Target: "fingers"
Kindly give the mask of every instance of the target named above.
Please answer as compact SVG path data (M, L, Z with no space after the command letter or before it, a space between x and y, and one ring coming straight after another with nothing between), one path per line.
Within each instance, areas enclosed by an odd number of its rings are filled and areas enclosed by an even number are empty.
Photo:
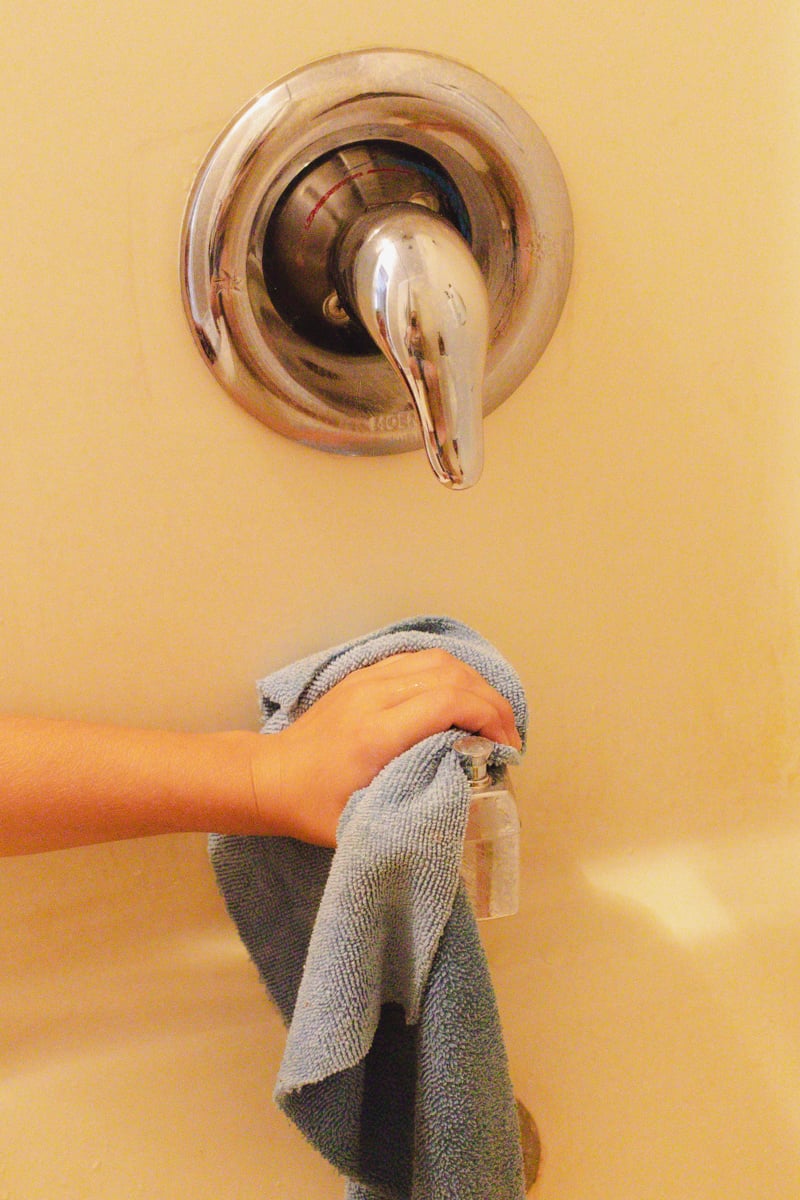
M480 735L494 741L511 745L519 750L521 742L515 729L511 734L493 702L469 690L443 686L420 691L387 711L383 718L393 730L397 739L396 753L400 753L422 739L455 726Z
M433 649L395 655L351 675L352 686L377 709L388 710L400 706L407 710L397 716L410 721L419 732L417 739L456 725L518 749L521 745L511 705L473 668L444 650Z

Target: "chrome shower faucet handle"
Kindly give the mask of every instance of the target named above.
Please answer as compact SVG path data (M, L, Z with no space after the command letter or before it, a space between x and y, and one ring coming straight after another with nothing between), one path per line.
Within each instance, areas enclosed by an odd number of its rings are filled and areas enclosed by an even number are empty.
M254 98L218 137L197 177L184 216L181 263L184 306L197 346L218 380L237 401L274 430L319 449L348 454L384 454L424 446L437 478L456 490L474 485L482 472L482 417L508 397L529 373L553 334L566 296L572 260L572 220L564 179L548 144L531 119L506 93L469 68L424 52L370 50L332 57L295 72Z
M368 212L350 228L338 252L346 299L405 385L417 413L427 456L438 480L455 489L468 488L479 480L483 463L483 376L489 337L490 306L484 279L468 244L449 222L418 204L391 204Z

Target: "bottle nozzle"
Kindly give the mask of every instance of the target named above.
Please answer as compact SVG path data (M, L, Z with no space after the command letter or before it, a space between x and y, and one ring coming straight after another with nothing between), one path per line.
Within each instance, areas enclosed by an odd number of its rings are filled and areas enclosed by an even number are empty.
M461 757L471 786L481 785L489 781L487 766L488 760L494 748L494 744L488 739L472 735L465 735L458 738L454 744L454 748Z

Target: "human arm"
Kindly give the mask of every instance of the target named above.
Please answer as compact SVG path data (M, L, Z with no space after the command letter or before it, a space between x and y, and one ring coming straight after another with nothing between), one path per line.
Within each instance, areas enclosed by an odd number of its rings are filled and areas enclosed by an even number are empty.
M291 836L324 845L334 845L337 822L349 795L372 779L387 762L423 738L455 725L519 747L510 706L474 670L440 650L396 655L349 675L281 733L265 736L243 731L212 733L130 729L79 722L20 717L0 717L0 854L22 854L118 839L174 832L214 832Z

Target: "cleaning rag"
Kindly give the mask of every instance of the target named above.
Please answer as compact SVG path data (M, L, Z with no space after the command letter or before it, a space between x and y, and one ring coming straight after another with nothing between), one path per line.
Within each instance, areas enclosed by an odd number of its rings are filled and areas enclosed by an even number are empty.
M461 731L451 730L423 740L387 765L369 786L353 794L339 820L336 852L287 838L211 835L209 847L217 882L242 939L289 1028L275 1090L275 1100L323 1156L347 1178L346 1200L522 1200L524 1189L518 1120L493 987L474 916L459 874L470 796L469 784L453 744ZM396 653L440 647L471 665L510 701L523 739L527 722L526 698L515 671L493 647L469 627L447 617L425 617L399 623L283 668L260 683L264 733L280 732L348 674ZM489 764L515 761L516 751L497 744Z

